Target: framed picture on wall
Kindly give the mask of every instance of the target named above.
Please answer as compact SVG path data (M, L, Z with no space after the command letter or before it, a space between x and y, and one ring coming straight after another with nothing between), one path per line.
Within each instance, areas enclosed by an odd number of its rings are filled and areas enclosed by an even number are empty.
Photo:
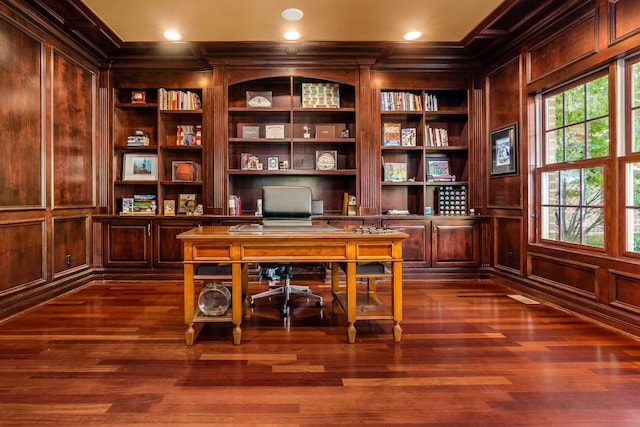
M491 157L490 176L517 175L518 173L518 123L514 123L495 129L490 132L490 141Z

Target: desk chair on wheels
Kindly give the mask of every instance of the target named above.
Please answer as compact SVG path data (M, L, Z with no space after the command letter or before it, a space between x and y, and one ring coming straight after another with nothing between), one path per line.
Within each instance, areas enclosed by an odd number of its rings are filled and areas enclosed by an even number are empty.
M262 190L262 203L263 229L266 233L270 229L276 231L285 227L295 228L311 226L312 202L312 192L310 187L302 186L265 186ZM316 306L320 308L323 304L323 298L319 295L312 293L308 286L292 285L290 280L293 276L293 264L285 262L274 264L259 264L260 279L268 279L270 289L250 297L250 305L254 306L257 299L274 296L282 296L281 314L286 316L289 312L290 301L292 294L316 299ZM284 285L275 288L276 283L284 279Z

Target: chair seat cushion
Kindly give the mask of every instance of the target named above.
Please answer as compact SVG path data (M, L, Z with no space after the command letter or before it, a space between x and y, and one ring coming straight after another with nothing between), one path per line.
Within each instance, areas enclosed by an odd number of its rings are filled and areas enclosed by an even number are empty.
M201 264L197 267L196 271L196 275L209 276L230 276L232 273L232 268L231 264L222 264L212 263L210 264Z
M377 274L385 274L385 268L383 264L379 262L357 262L356 265L356 275ZM339 267L344 271L346 271L346 263L338 263Z

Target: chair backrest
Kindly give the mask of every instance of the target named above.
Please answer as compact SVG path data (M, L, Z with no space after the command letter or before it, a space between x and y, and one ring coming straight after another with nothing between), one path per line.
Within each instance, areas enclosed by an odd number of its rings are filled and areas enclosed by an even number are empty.
M262 207L263 225L268 226L308 226L312 225L311 219L312 211L312 191L310 187L306 186L265 186L262 190Z

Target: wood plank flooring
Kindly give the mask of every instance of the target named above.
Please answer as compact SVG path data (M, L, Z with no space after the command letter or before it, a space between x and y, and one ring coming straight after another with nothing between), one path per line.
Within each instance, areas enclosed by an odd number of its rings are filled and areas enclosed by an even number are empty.
M322 310L303 300L295 301L288 321L280 317L277 301L260 300L243 324L243 344L232 345L231 325L212 323L204 326L192 348L185 345L182 309L182 287L180 282L97 282L0 324L0 426L46 425L67 426L122 425L176 426L247 425L284 426L372 425L377 426L640 426L640 342L544 304L527 305L506 296L513 291L488 281L432 281L405 279L403 335L401 344L392 342L391 321L358 321L357 344L347 344L344 312L333 309L328 284L314 288L327 296ZM383 292L388 284L383 280L378 288ZM250 291L264 290L253 283Z

